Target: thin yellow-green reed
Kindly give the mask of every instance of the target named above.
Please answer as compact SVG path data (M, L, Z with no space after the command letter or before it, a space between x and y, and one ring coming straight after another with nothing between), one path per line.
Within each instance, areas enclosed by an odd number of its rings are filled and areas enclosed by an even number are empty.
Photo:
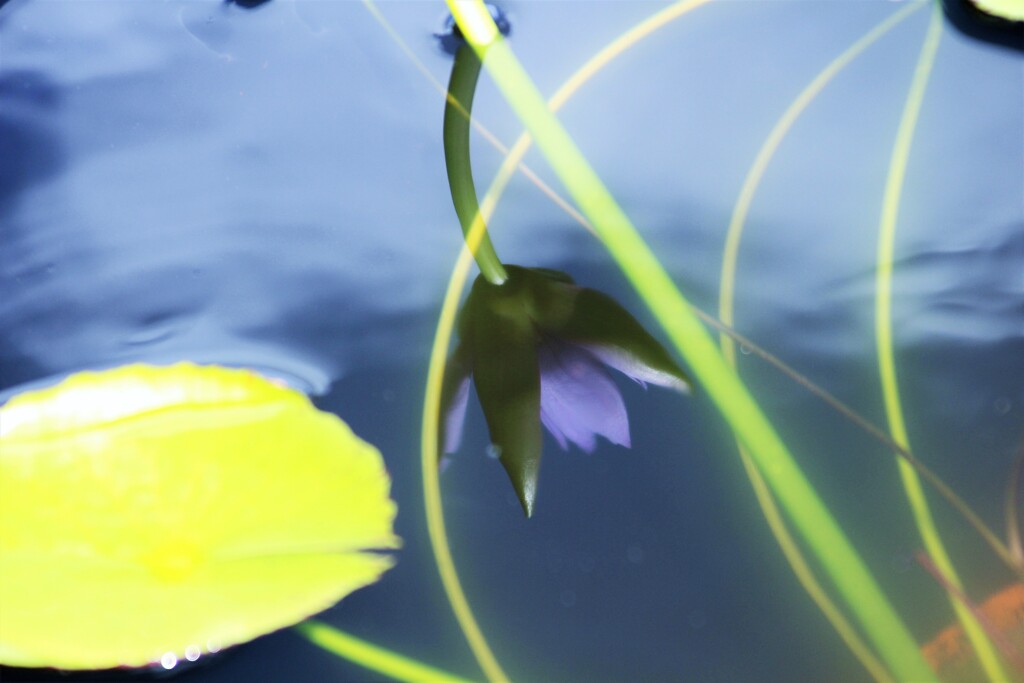
M552 167L587 216L616 262L666 331L671 340L752 457L793 522L821 562L894 675L903 680L933 681L934 675L924 661L913 639L878 587L872 575L805 478L774 429L715 346L711 338L671 280L554 116L500 34L481 0L447 1L463 33L478 52L508 101L532 133Z
M294 627L296 631L313 643L331 653L398 681L409 683L472 683L470 680L421 663L351 635L320 621L310 620Z
M775 153L791 128L802 113L839 72L880 38L913 13L925 6L926 2L919 2L896 11L856 41L831 62L806 86L786 109L761 146L744 180L733 210L725 241L720 281L719 319L725 325L734 327L735 286L739 248L747 216L757 189ZM795 540L791 535L769 489L742 444L738 444L739 453L757 499L771 531L798 580L853 654L878 683L892 682L891 677L817 579ZM729 335L720 334L721 351L732 368L736 369L735 342Z
M942 32L942 9L935 3L931 20L921 50L897 132L885 187L879 229L876 276L875 326L879 368L886 414L893 440L905 450L910 448L898 390L892 328L892 285L895 236L901 194L914 133ZM906 460L900 458L897 463L904 488L923 542L937 569L953 587L959 590L962 586L935 526L919 476ZM993 681L1009 680L993 645L968 608L951 595L952 606L972 645L987 676Z
M460 252L444 297L430 357L421 430L421 465L428 536L445 592L460 627L474 655L489 681L496 683L509 680L496 659L473 614L459 580L448 542L441 499L438 465L438 428L440 416L440 400L447 354L458 310L459 299L465 285L473 258L472 252L485 232L485 212L492 195L488 192L481 205L481 212L474 221L466 238L466 244Z

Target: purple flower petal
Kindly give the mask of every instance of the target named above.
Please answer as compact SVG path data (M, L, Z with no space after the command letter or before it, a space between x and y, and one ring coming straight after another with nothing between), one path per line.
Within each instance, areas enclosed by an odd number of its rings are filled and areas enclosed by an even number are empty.
M654 367L649 366L627 351L619 347L594 344L581 344L581 346L607 366L614 368L641 384L649 383L673 389L685 394L690 392L689 384L679 377Z
M467 374L460 377L447 406L441 406L444 411L443 453L453 453L458 450L461 440L465 415L467 410L470 376Z
M548 337L538 347L538 359L541 375L541 397L540 416L543 423L565 450L571 441L587 452L592 452L596 444L596 436L603 436L613 443L629 447L630 443L628 419L624 404L617 387L597 359L585 349Z

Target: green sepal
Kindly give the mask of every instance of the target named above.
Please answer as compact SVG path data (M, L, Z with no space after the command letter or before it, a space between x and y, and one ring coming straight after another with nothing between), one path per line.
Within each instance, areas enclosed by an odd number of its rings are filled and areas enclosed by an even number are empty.
M464 308L465 323L475 342L473 379L489 430L491 440L510 479L527 517L532 515L538 479L542 444L541 424L539 419L541 386L537 355L537 336L532 324L522 309L522 299L512 278L503 286L492 285L479 277Z
M558 301L560 305L538 306L534 313L539 329L566 341L603 352L602 360L633 377L686 392L690 390L692 383L689 377L659 342L624 308L610 297L595 290L553 281L549 287L551 291L543 298ZM615 357L617 362L609 362L609 357Z

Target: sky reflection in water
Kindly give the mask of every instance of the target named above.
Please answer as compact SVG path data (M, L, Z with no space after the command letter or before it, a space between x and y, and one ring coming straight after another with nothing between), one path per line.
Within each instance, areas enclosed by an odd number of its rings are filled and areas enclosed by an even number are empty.
M12 0L0 14L0 390L95 366L188 359L267 368L318 394L388 457L401 510L398 533L408 540L395 570L372 593L354 595L333 613L339 624L439 666L475 671L440 597L421 529L415 462L418 410L432 325L461 238L446 187L440 133L443 100L358 2L273 2L251 12L223 3L31 2ZM469 415L464 450L445 474L446 501L467 589L503 660L528 681L565 669L587 680L669 676L680 671L735 680L819 679L838 670L861 675L790 578L755 509L726 435L705 405L663 392L630 392L633 451L601 444L592 456L552 451L545 464L546 503L526 525L496 463L482 457L487 438L480 414ZM1024 231L1020 57L946 32L913 146L898 228L894 311L905 398L918 447L988 517L995 520L1024 405ZM723 238L737 192L761 142L785 107L822 67L895 8L892 3L729 2L704 7L651 37L600 73L560 114L567 127L690 298L707 311L715 310ZM739 329L881 423L871 324L878 218L891 146L927 18L921 11L864 54L807 111L782 145L755 198L740 254L736 317ZM921 599L910 626L926 637L947 619L929 579L908 563L916 539L905 518L891 463L868 442L770 369L742 358L742 370L868 556L888 592ZM508 261L569 271L581 285L606 289L647 323L645 314L594 241L524 180L515 178L493 222L495 243ZM551 92L595 51L661 5L626 3L508 2L514 47L544 92ZM283 633L193 674L191 680L224 680L253 671L306 680L359 675ZM445 82L451 63L432 37L445 19L441 3L381 4L381 10L436 78ZM474 110L500 138L510 143L521 128L485 77ZM478 138L473 141L477 179L489 180L501 157ZM979 556L971 539L954 537L952 553ZM978 562L979 584L997 587L1000 575ZM623 656L609 662L607 648L634 633ZM558 188L538 154L526 160ZM792 642L807 642L810 655L793 660Z

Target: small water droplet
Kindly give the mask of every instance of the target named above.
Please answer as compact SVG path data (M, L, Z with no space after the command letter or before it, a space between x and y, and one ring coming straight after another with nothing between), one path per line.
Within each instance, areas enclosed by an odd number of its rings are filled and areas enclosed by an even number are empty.
M201 655L201 651L198 645L193 645L188 646L185 651L185 656L188 661L193 662L198 660Z
M744 355L750 355L751 353L751 348L747 346L743 345L742 345L738 348L740 349L740 353Z
M641 563L644 558L644 553L641 547L637 545L630 545L627 550L627 558L630 563L637 564Z
M178 659L174 652L167 652L162 655L160 662L161 666L166 670L170 670L174 668L178 663Z
M996 414L1000 416L1004 416L1008 414L1012 407L1012 402L1006 397L999 397L994 401L993 406Z
M131 335L124 340L124 344L130 346L139 346L159 343L174 336L175 330L171 325L153 325L141 329Z
M495 444L489 444L485 450L486 456L492 459L496 459L500 458L501 454L501 447Z
M916 566L911 555L903 553L901 554L896 554L891 557L891 563L897 573L903 574L916 568Z

